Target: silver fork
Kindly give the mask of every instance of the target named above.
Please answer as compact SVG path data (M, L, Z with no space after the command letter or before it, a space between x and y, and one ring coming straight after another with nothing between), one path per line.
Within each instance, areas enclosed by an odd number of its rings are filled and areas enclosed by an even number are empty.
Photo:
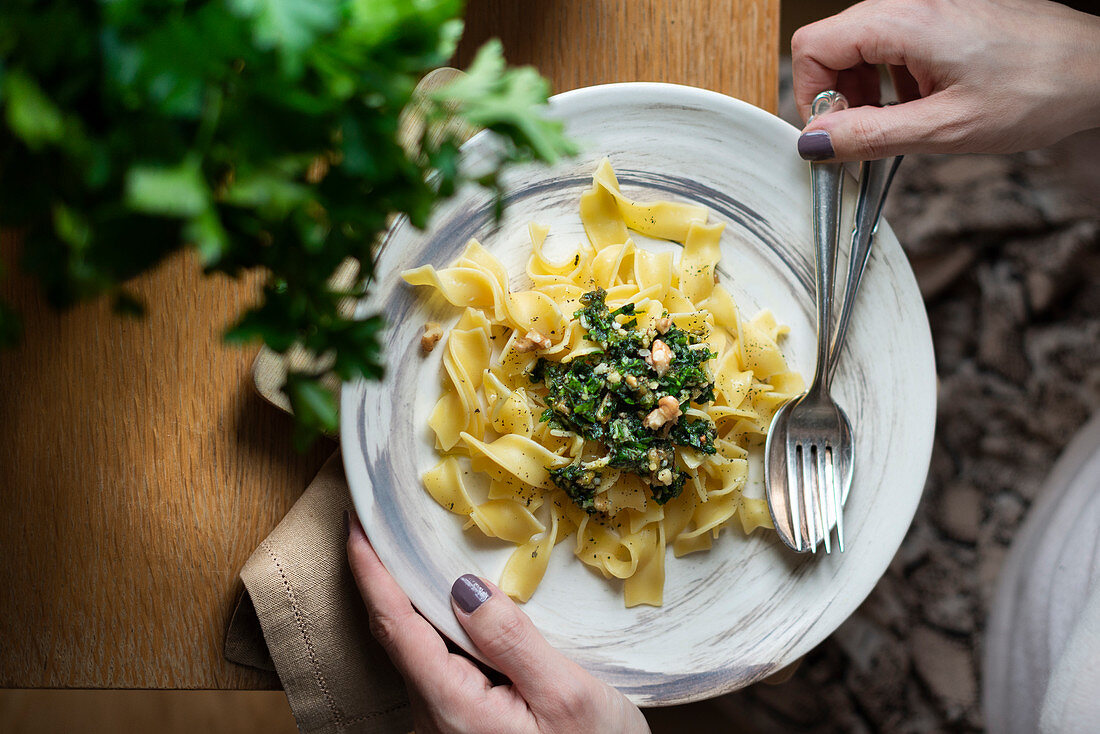
M836 266L843 167L838 162L811 162L811 179L814 203L813 228L816 254L817 360L813 381L803 396L782 406L775 415L767 438L765 472L769 504L777 530L785 542L797 551L815 551L823 541L825 552L831 552L831 530L842 521L842 481L851 475L852 453L852 430L847 416L830 396L832 338L833 332L832 307ZM836 92L824 92L815 99L811 110L814 116L846 108L844 97ZM838 525L838 547L843 551L843 527ZM784 534L789 527L790 538Z
M854 445L852 430L845 414L838 408L840 419L840 448L827 446L825 452L825 472L811 472L807 480L805 445L800 448L796 438L792 450L787 410L796 400L781 407L775 416L769 434L765 470L769 504L777 532L787 545L801 552L803 536L811 549L815 549L818 537L826 541L826 551L830 551L828 539L835 525L839 550L844 551L843 508L852 483L854 462L851 449ZM830 348L829 375L835 369L843 346L862 276L867 264L887 193L903 156L893 158L862 162L859 175L860 188L855 216L844 298ZM817 204L830 206L832 181L819 179L823 189L814 188L822 197L815 197L815 210L821 213L815 221L815 232L829 233L833 224L832 213L818 210ZM815 109L815 115L843 107L842 96L824 93L819 104L826 109ZM839 214L839 190L836 190L837 218ZM832 287L819 288L819 292L832 293ZM826 488L822 494L816 491L822 484ZM792 465L796 467L794 475L789 471ZM836 271L830 270L825 273L827 277ZM819 175L824 171L811 169Z

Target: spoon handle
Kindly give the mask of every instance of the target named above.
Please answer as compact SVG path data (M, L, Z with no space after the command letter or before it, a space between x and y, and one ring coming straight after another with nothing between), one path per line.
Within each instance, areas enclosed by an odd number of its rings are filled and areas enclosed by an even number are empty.
M839 219L843 179L843 167L839 162L810 162L813 203L813 231L815 246L815 275L817 310L817 359L814 378L808 392L828 397L830 378L830 337L832 333L832 312L839 233ZM839 92L827 91L817 95L811 106L812 118L847 108L847 101Z
M844 342L863 273L868 262L874 235L877 231L886 196L896 171L903 157L897 156L891 159L882 159L862 162L860 168L860 188L854 224L845 292L831 348L830 361L830 372L835 370Z

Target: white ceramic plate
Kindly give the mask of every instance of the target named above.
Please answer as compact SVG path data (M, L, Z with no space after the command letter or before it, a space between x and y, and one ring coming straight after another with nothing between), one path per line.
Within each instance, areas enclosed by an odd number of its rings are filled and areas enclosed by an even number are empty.
M673 85L636 83L590 87L555 96L551 107L584 151L551 169L533 165L513 170L506 180L509 192L505 220L495 226L488 195L465 189L439 210L425 233L399 223L381 248L372 295L360 313L385 312L387 375L383 382L354 382L343 386L341 440L347 476L357 511L381 559L424 616L465 649L473 648L452 614L448 594L453 579L468 571L496 580L513 546L461 531L462 519L439 508L422 487L419 475L437 462L426 420L441 388L440 348L426 358L419 353L419 338L425 321L455 322L460 313L437 296L405 285L398 272L424 264L449 265L473 235L503 261L520 288L530 247L525 230L530 220L549 225L551 253L571 250L584 237L577 203L599 160L609 156L626 194L639 199L672 198L702 203L727 226L722 239L721 280L747 314L767 306L792 330L783 347L789 361L809 379L814 361L813 257L808 166L795 154L796 129L765 111L717 93ZM896 551L912 519L926 477L935 420L935 371L928 322L914 277L893 232L882 223L866 274L833 391L856 429L855 478L845 513L847 552L815 557L792 554L767 530L745 538L738 527L727 528L711 550L666 562L665 606L624 608L620 584L605 580L575 560L568 540L556 547L545 578L525 610L553 645L641 705L666 705L710 697L753 683L799 658L827 637L868 595ZM483 160L493 141L479 134L463 150L470 166ZM852 210L855 186L849 186L847 205Z

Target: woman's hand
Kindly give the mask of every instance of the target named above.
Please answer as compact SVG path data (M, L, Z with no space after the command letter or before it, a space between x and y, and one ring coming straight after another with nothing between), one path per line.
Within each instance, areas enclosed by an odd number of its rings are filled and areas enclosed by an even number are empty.
M449 652L441 636L416 610L380 562L356 518L351 518L347 548L351 568L370 614L370 628L406 681L417 734L447 733L556 734L629 734L650 732L641 711L618 691L601 682L550 646L518 607L493 584L469 574L458 578L452 588L452 604L457 618L488 661L510 679L512 684L494 686L469 659Z
M794 95L803 119L808 119L810 102L823 90L836 89L846 95L852 108L824 116L808 124L798 142L802 158L850 160L876 159L904 153L1012 152L1046 145L1073 133L1100 124L1100 19L1051 2L1028 0L867 0L837 15L799 29L792 38ZM888 64L901 104L876 108L879 99L878 64Z

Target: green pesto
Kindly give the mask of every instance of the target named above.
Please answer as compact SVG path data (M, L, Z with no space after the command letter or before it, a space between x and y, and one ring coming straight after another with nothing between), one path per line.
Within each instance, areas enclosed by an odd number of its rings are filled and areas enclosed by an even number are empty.
M539 359L529 376L533 383L545 383L547 407L540 418L557 428L574 432L606 448L606 464L602 460L595 463L639 475L650 487L654 500L661 505L680 494L688 475L675 465L675 446L688 447L707 454L714 454L715 428L709 421L681 419L656 429L646 428L643 421L665 395L675 397L684 412L690 403L703 404L714 400L713 385L704 364L716 355L707 348L690 348L702 342L701 336L673 326L662 336L635 329L634 304L629 303L611 312L605 303L606 292L599 288L582 296L583 307L574 314L592 341L598 343L602 350L562 363ZM595 468L577 462L549 472L553 480L581 508L594 514L596 490L603 475ZM644 360L656 337L665 343L673 354L668 370L661 376ZM657 477L664 468L671 472L671 483L661 483Z

